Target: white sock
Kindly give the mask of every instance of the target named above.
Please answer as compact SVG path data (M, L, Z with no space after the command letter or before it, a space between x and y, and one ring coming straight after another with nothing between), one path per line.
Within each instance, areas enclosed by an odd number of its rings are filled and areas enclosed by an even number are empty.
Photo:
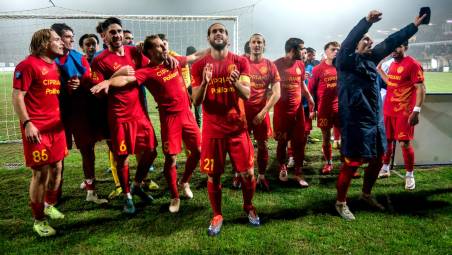
M260 174L259 173L258 178L261 180L265 179L265 175L264 174Z
M332 165L333 161L332 163L332 160L328 160L326 163L330 165Z
M52 206L46 202L44 202L44 203L45 208L49 208L47 207Z
M390 168L389 164L383 164L382 169L383 170L387 172L391 171L390 170Z
M414 177L414 172L413 171L411 172L406 172L406 177Z
M336 205L346 205L346 202L344 202L336 201Z
M132 197L131 193L126 193L127 200L128 199L132 199Z

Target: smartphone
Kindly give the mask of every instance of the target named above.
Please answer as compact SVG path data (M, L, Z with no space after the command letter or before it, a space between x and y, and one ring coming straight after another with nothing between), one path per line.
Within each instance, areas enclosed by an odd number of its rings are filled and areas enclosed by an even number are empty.
M423 20L421 24L429 24L430 22L431 11L430 7L423 7L420 9L419 16L420 17L421 17L425 14L427 15Z

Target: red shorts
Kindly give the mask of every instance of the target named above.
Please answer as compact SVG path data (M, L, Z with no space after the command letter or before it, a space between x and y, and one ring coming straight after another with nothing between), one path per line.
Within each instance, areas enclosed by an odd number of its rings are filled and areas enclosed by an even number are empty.
M330 129L334 127L340 128L340 123L339 114L337 113L323 113L319 112L317 118L317 127L319 127L321 129Z
M253 120L255 117L259 112L256 112L246 111L246 115L248 128L248 132L253 134L255 140L266 140L270 137L272 136L272 131L269 114L267 113L263 120L262 121L259 125L255 125L253 124Z
M384 121L386 133L386 136L388 140L395 140L402 141L413 140L414 136L414 126L411 126L408 121L408 116L388 116L384 115Z
M174 155L180 153L182 149L182 139L189 151L195 150L201 146L201 137L200 130L191 111L187 110L188 111L184 111L172 114L160 113L161 132L161 136L163 147L163 153L168 154Z
M292 140L292 142L299 142L299 139L304 139L305 123L303 113L299 114L300 118L295 115L279 114L275 111L273 121L275 134L274 136L276 141Z
M143 118L139 120L134 120L110 124L111 136L112 150L115 155L126 155L133 154L147 150L155 150L157 143L153 127L150 121L146 118Z
M50 132L41 133L41 143L39 144L29 143L26 139L23 129L21 127L23 145L26 164L28 167L35 168L40 167L46 165L55 163L64 159L68 152L66 144L66 138L64 130L62 126Z
M226 153L229 153L229 156L234 169L238 172L245 172L254 167L254 151L252 143L248 133L245 131L240 134L223 138L214 138L202 137L202 144L200 168L202 172L210 175L215 174L220 174L224 173L225 162L226 158Z

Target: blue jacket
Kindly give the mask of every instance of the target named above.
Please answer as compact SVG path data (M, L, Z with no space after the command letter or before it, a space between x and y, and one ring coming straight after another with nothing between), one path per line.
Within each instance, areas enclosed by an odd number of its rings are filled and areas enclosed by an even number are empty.
M376 82L377 78L376 66L382 59L388 55L397 47L401 45L417 32L417 28L413 23L409 25L397 32L392 34L382 42L378 44L372 49L370 54L359 54L355 52L358 43L368 31L372 24L364 18L352 29L342 44L335 61L339 83L339 109L341 128L341 152L343 156L354 158L363 158L367 159L382 155L386 148L386 141L381 104L380 89Z

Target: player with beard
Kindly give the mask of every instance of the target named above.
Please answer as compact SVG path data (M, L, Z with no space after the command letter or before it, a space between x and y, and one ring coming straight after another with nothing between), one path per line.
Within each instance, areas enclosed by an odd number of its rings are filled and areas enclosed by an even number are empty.
M124 202L124 212L128 214L134 214L136 210L132 199L132 195L137 195L147 203L151 202L153 199L143 191L142 182L146 176L157 154L155 149L157 144L153 128L148 115L146 113L142 100L137 100L140 96L140 88L133 86L122 87L109 90L108 97L108 120L111 137L112 149L116 163L117 171L125 199ZM112 17L104 20L102 27L109 50L105 50L94 59L92 66L92 78L97 84L112 77L114 73L123 67L126 71L127 75L135 75L135 69L144 66L148 64L149 60L143 56L135 47L123 45L123 32L121 22L119 19ZM137 170L132 188L129 186L129 176L128 155L135 154L139 155Z
M383 158L383 165L378 177L389 177L389 164L393 149L393 142L396 140L400 142L406 170L405 185L405 189L411 190L415 189L414 168L414 150L411 142L414 138L414 126L418 124L421 107L425 97L425 90L423 70L419 62L410 56L405 55L408 48L408 40L395 49L391 54L394 60L390 66L387 75L381 68L377 69L380 75L387 85L387 91L384 103L384 118L386 134L388 145L386 152Z
M251 50L250 56L246 58L250 61L250 97L245 103L245 107L249 134L254 134L254 138L257 142L258 154L257 152L258 170L259 174L257 182L263 188L267 191L270 191L269 181L265 178L265 172L269 161L267 139L272 136L272 131L268 112L276 103L280 97L280 93L279 74L274 63L264 57L265 45L265 38L260 34L253 34L248 42Z
M302 60L302 53L304 44L303 40L296 38L291 38L286 41L285 48L286 56L274 61L281 78L281 99L275 104L273 121L275 133L275 138L278 142L277 149L277 159L279 163L279 179L284 182L288 181L288 174L286 164L286 148L289 140L291 143L295 164L295 176L294 178L301 187L307 187L309 185L303 177L302 170L306 140L304 133L299 131L304 129L304 112L302 102L302 95L307 98L311 112L314 107L314 102L304 82L305 74L304 64Z
M207 187L209 199L212 207L214 216L208 229L208 235L212 236L219 235L223 221L221 206L222 191L221 186L221 176L224 172L226 153L228 153L235 170L241 173L242 189L244 203L243 208L248 215L249 223L255 226L260 225L260 220L252 203L252 199L256 188L256 181L254 175L254 150L247 129L244 101L249 98L250 92L249 64L246 59L230 52L227 46L229 41L228 32L225 26L219 23L214 23L208 29L207 35L211 48L211 53L196 62L192 65L193 101L195 105L202 104L203 108L202 149L200 170L208 175Z

